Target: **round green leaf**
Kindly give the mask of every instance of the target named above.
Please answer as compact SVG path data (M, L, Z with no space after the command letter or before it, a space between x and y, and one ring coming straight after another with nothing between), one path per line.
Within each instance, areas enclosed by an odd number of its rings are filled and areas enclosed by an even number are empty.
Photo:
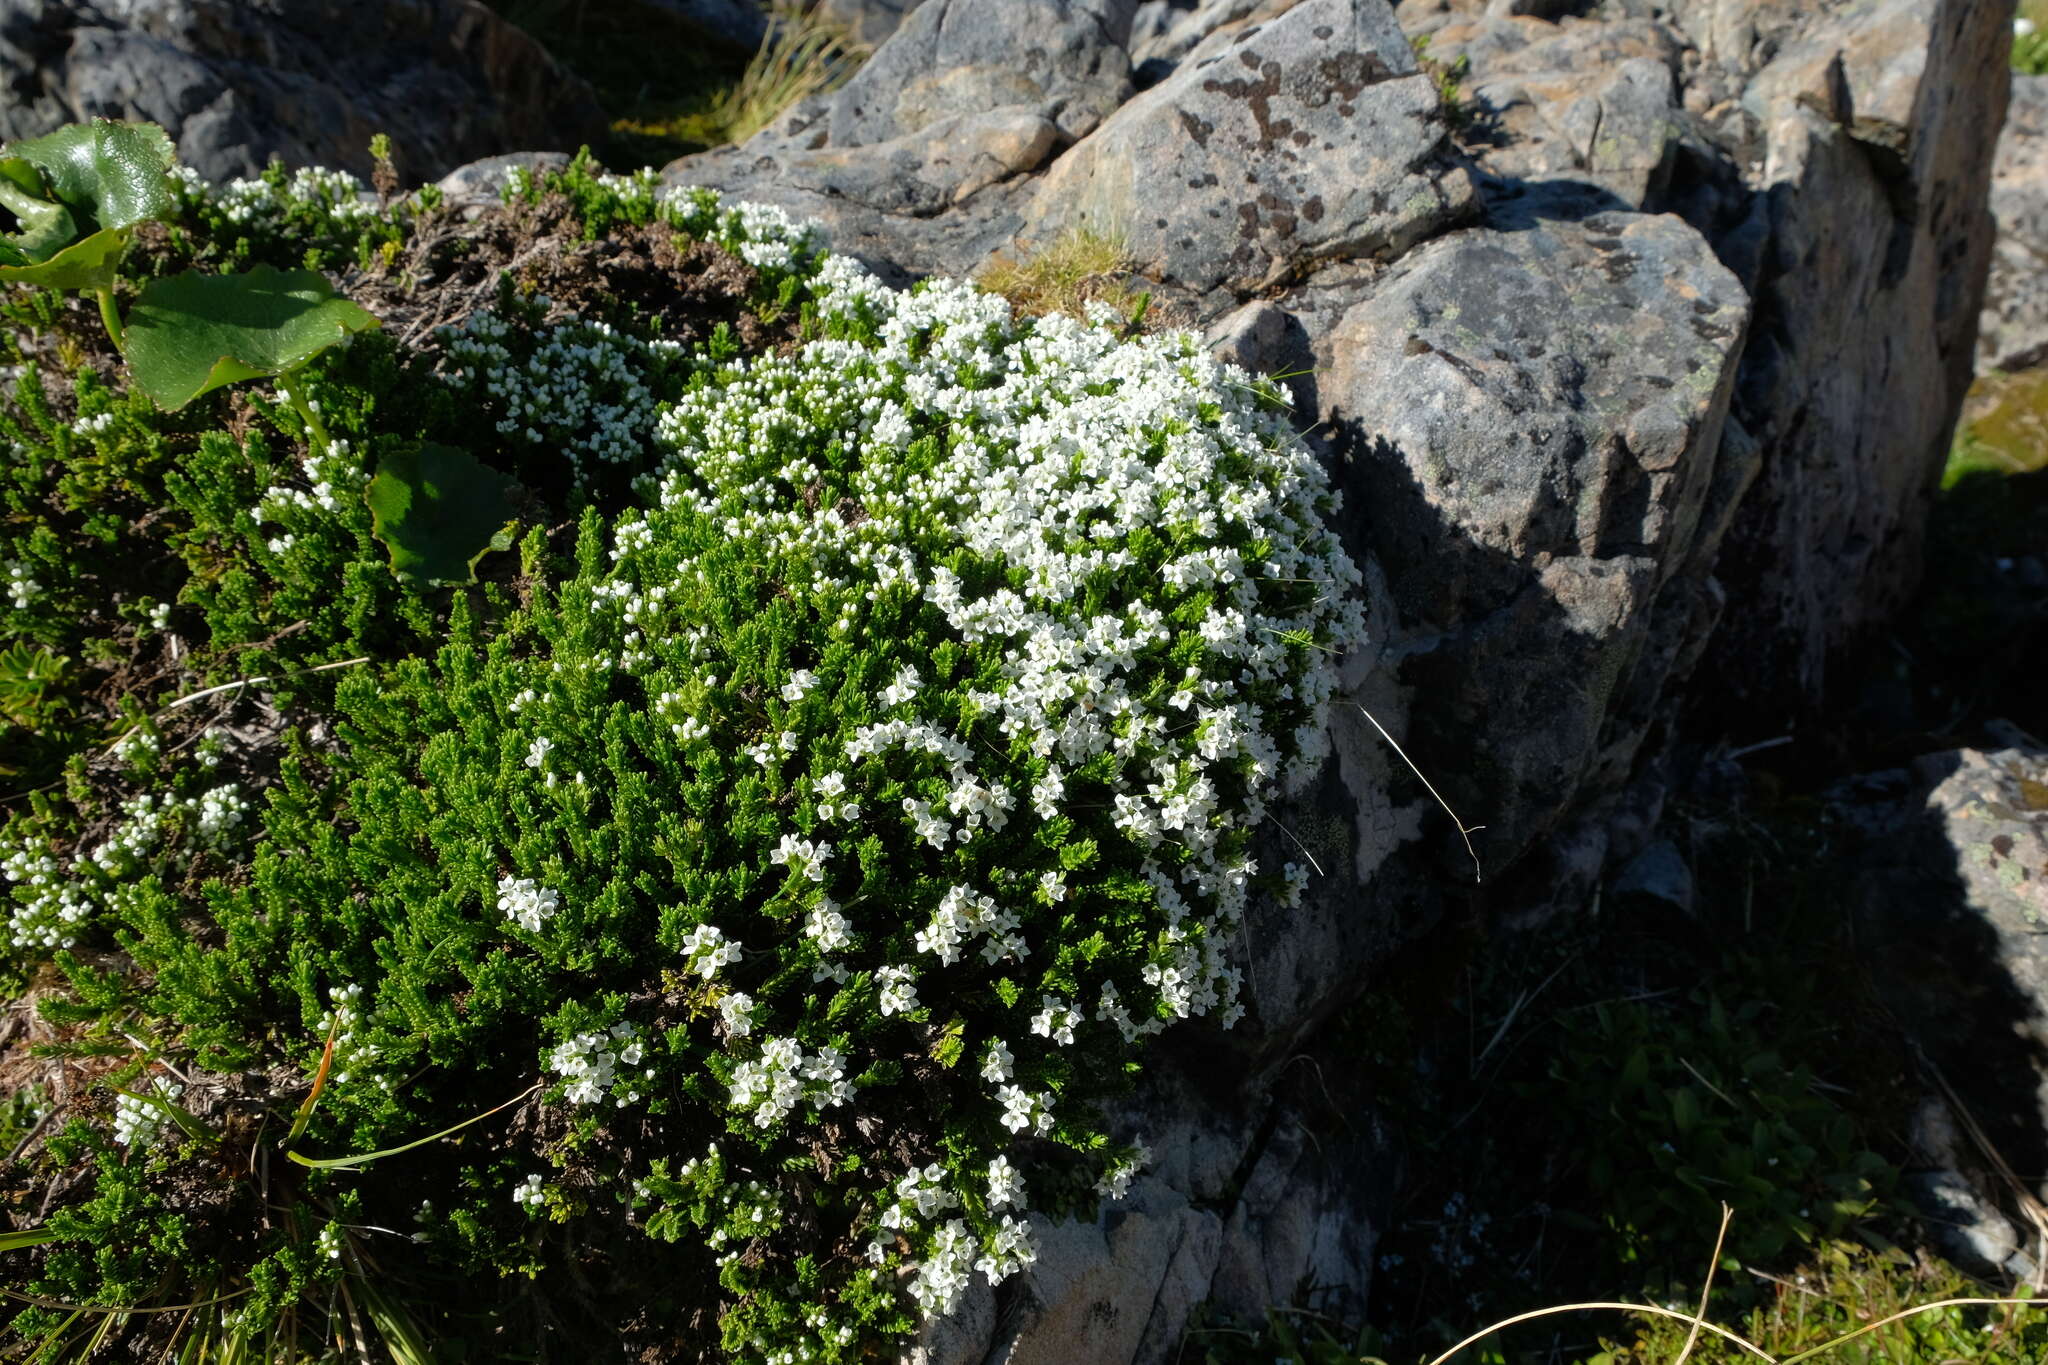
M76 212L84 212L91 228L123 228L168 214L174 205L167 176L176 156L166 132L156 124L95 119L89 124L72 124L39 138L5 145L0 155L30 163L43 173L51 199Z
M474 565L486 552L510 548L514 482L460 449L424 442L396 446L383 455L365 496L373 515L373 533L388 550L393 571L401 577L431 583L465 583L473 580Z
M240 380L289 372L350 334L378 326L378 319L353 302L337 296L324 276L308 270L281 271L261 266L244 274L228 276L189 273L152 281L143 291L126 322L127 359L136 384L163 409L175 411L209 390Z

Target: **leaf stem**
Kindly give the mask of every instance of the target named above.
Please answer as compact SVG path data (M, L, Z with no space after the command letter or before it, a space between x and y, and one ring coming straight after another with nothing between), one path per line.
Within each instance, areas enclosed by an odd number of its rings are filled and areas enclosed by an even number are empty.
M115 302L112 287L103 287L96 291L97 301L102 323L115 348L125 356L124 330Z
M280 377L279 386L286 393L288 401L307 427L314 456L324 455L331 442L327 429L305 396L300 385L303 369L292 371Z

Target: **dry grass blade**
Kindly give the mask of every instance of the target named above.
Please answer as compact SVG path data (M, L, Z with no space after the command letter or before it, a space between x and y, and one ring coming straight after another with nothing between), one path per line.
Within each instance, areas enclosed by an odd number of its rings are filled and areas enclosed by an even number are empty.
M1457 827L1475 867L1475 882L1482 880L1482 867L1469 835L1484 829L1482 825L1467 826L1460 818L1401 747L1369 711L1361 704L1354 704L1402 760L1408 765L1432 796L1453 820Z
M1716 1241L1704 1281L1699 1306L1686 1340L1674 1365L1684 1365L1696 1346L1710 1298L1714 1276L1718 1268L1727 1232L1734 1211L1725 1201L1722 1205L1722 1217Z
M826 93L851 77L869 51L839 26L814 14L784 9L776 14L765 38L736 85L718 100L713 115L732 143L745 142L792 105L808 97Z
M1504 1329L1525 1322L1568 1313L1586 1311L1614 1311L1663 1317L1686 1323L1693 1323L1731 1343L1770 1365L1787 1365L1733 1331L1702 1320L1696 1315L1655 1305L1604 1301L1586 1301L1533 1310L1504 1319L1474 1333L1431 1360L1428 1365L1444 1365L1467 1348Z

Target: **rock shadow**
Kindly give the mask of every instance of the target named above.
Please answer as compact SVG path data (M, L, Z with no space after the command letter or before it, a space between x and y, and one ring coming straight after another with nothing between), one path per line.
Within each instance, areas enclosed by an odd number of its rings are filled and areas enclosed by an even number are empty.
M2048 905L2048 862L2034 862L2048 846L2048 751L2011 749L1989 754L1966 750L1926 755L1909 766L1861 782L1897 798L1867 820L1844 889L1859 960L1844 967L1864 973L1873 999L1890 1013L1901 1033L1901 1075L1947 1103L1960 1143L1929 1143L1916 1124L1920 1169L1908 1171L1908 1187L1923 1199L1938 1245L1979 1274L2014 1268L1986 1254L1981 1213L1939 1193L1952 1180L1955 1162L1983 1203L2016 1211L2015 1192L1997 1168L2001 1162L2039 1199L2048 1191Z

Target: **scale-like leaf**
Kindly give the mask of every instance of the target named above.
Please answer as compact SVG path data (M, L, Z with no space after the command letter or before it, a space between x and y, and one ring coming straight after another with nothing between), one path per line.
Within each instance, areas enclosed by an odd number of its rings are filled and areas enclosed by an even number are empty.
M312 270L280 271L263 265L243 274L229 276L189 273L156 280L144 288L126 323L126 356L136 384L161 408L175 411L209 390L240 380L281 374L294 369L350 334L378 326L378 319L353 302L337 296L325 277Z
M399 446L384 454L365 495L373 515L373 534L387 547L394 572L400 577L431 583L465 583L473 580L475 563L487 552L510 548L514 481L485 466L461 449L424 442Z
M167 175L176 156L167 134L159 125L96 119L89 124L72 124L39 138L8 144L0 150L0 156L27 162L41 171L49 192L46 197L85 217L80 229L119 229L169 214L174 204Z

